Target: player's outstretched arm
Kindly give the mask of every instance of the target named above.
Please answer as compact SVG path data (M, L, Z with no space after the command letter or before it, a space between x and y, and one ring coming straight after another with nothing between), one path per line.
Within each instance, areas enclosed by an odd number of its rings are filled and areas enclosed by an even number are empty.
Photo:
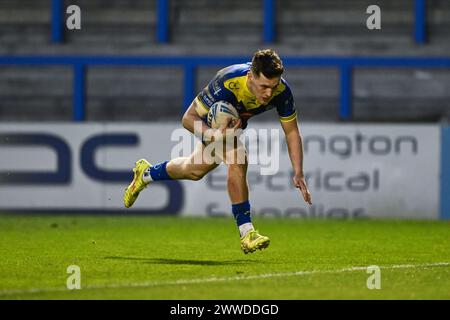
M294 185L299 188L302 194L305 201L306 202L311 205L312 204L311 195L307 187L304 175L303 168L303 144L296 119L288 122L281 122L285 135L288 147L288 151L291 161L294 172L293 181Z

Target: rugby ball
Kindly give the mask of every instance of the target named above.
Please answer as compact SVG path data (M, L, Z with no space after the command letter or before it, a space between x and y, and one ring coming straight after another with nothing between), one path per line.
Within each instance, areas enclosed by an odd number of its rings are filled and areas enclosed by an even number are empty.
M208 126L214 129L219 128L222 124L226 124L229 118L233 120L239 120L239 114L236 108L230 103L226 101L218 101L213 104L209 110L207 117L207 122Z

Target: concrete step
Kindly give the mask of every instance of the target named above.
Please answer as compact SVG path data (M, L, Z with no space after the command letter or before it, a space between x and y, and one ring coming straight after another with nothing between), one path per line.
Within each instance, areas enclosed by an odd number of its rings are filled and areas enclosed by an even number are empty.
M181 100L183 92L183 74L182 70L177 68L149 67L118 67L114 68L104 67L89 68L87 79L87 86L89 89L89 95L95 97L121 97L119 98L136 97L151 100L155 97L161 98L176 97Z
M379 37L375 33L370 36L359 36L354 38L331 36L311 37L297 36L291 40L280 34L282 43L276 43L272 45L263 44L258 39L253 42L247 42L244 48L240 43L232 43L225 45L212 44L198 41L194 46L190 43L182 43L163 45L157 45L139 40L140 37L152 39L155 35L150 31L136 37L134 42L130 42L125 45L117 42L111 41L100 42L95 40L98 35L89 38L86 36L84 45L80 38L74 37L72 43L57 45L52 44L49 37L40 35L27 44L14 42L4 43L9 36L0 37L0 55L28 55L32 54L41 55L117 55L175 56L196 55L203 56L207 55L220 56L247 56L251 58L252 53L261 48L270 47L279 52L280 56L349 56L415 56L419 57L442 56L447 56L450 51L450 38L446 36L433 36L427 45L416 45L412 35L408 37ZM251 35L255 39L261 37L255 30Z
M150 121L181 120L183 108L180 99L175 96L143 98L141 97L118 97L110 98L90 96L87 101L87 121L145 121L152 122Z
M369 121L373 122L380 121L388 121L425 122L433 122L440 121L443 119L449 119L450 115L450 107L448 103L448 99L434 98L409 99L401 98L378 98L362 99L356 98L353 102L353 120L358 121Z
M277 41L284 45L301 47L307 45L312 41L331 48L336 39L344 41L354 47L363 42L373 46L395 47L396 42L402 42L413 41L413 3L409 0L390 1L386 0L376 2L382 8L382 30L370 31L365 28L366 8L373 1L359 0L349 0L342 2L327 0L291 0L277 2L276 23ZM174 43L194 47L201 45L205 47L220 44L225 44L215 50L228 54L228 46L263 46L262 28L263 22L262 0L253 0L244 2L235 0L230 1L220 0L216 1L204 0L189 1L172 0L170 7L170 40ZM76 2L82 9L82 30L65 32L67 44L76 44L75 51L98 52L150 47L157 51L160 45L155 44L156 0L96 1L82 0ZM34 47L47 45L50 40L50 1L21 1L3 0L0 4L0 50L14 53L22 46L33 51ZM450 6L448 1L442 0L428 1L428 23L431 43L449 42L450 34ZM347 51L343 48L334 51L340 52ZM65 1L65 6L69 5L72 1ZM214 49L205 48L207 53Z
M72 95L72 78L73 74L71 68L50 66L2 66L0 69L0 104L4 103L1 98L18 96L25 97L45 96L46 97L64 97Z
M2 122L11 121L23 121L27 122L34 121L72 121L72 101L71 97L54 97L44 94L43 95L23 96L0 96L0 118Z
M383 69L378 68L374 69L356 69L354 73L354 92L356 98L367 98L367 99L379 97L394 98L401 98L410 99L412 103L416 98L429 99L441 99L449 101L447 104L450 109L450 69L422 69L424 68L410 69L392 68Z

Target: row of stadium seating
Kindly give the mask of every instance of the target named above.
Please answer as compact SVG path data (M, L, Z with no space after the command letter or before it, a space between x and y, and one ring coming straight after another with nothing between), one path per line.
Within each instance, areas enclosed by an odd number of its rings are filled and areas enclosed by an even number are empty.
M82 53L125 53L153 54L159 52L210 54L242 54L242 48L261 46L264 40L264 19L263 0L242 1L238 0L198 0L194 1L164 0L170 4L168 12L169 43L175 47L171 50L164 46L157 46L158 0L118 0L98 1L80 0L76 1L50 0L43 1L23 0L1 0L0 5L0 40L2 44L0 53L29 53L31 48L39 53L59 52ZM338 2L330 0L285 0L275 2L274 24L276 45L284 46L289 54L402 54L406 52L403 47L415 50L418 55L440 54L443 47L449 49L450 3L446 0L428 0L425 12L428 44L419 50L415 44L415 24L419 25L413 0L377 1L382 11L382 30L369 31L366 27L366 9L374 1L366 0L349 0ZM64 46L51 47L52 12L51 1L78 4L82 11L82 30L64 31Z
M276 43L268 45L263 42L263 8L261 0L242 1L232 0L202 0L190 1L170 0L170 35L168 44L160 44L156 38L156 0L65 1L63 5L76 4L82 8L82 30L65 31L65 39L60 45L51 42L51 1L3 0L0 4L0 56L41 55L62 56L66 55L163 56L242 56L250 58L253 51L264 46L271 46L283 56L371 56L426 57L447 56L450 51L450 2L443 0L427 1L428 42L423 45L417 44L414 37L414 1L406 0L390 1L386 0L376 1L382 10L382 30L369 31L365 26L366 8L372 1L350 0L340 3L329 0L292 0L276 1ZM185 100L183 68L163 67L142 68L138 66L105 66L90 67L86 74L86 119L98 121L179 119ZM435 121L449 116L450 76L448 68L384 68L356 68L353 74L354 110L352 119L372 121ZM6 120L73 120L73 71L71 65L31 66L2 65L0 69L0 118ZM308 120L331 121L340 119L340 70L333 66L322 68L311 67L288 67L285 78L292 84L302 118ZM218 66L200 66L194 89L199 91L214 74Z

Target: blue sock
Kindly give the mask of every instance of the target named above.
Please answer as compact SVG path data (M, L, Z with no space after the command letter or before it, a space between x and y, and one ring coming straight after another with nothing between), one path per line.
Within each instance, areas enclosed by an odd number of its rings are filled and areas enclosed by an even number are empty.
M160 163L150 167L149 172L150 175L153 181L168 180L172 180L172 179L168 174L166 168L168 161L167 161ZM148 172L145 173L148 174Z
M232 205L232 211L236 221L238 227L246 223L251 223L250 210L250 205L249 201L246 201L241 203Z

